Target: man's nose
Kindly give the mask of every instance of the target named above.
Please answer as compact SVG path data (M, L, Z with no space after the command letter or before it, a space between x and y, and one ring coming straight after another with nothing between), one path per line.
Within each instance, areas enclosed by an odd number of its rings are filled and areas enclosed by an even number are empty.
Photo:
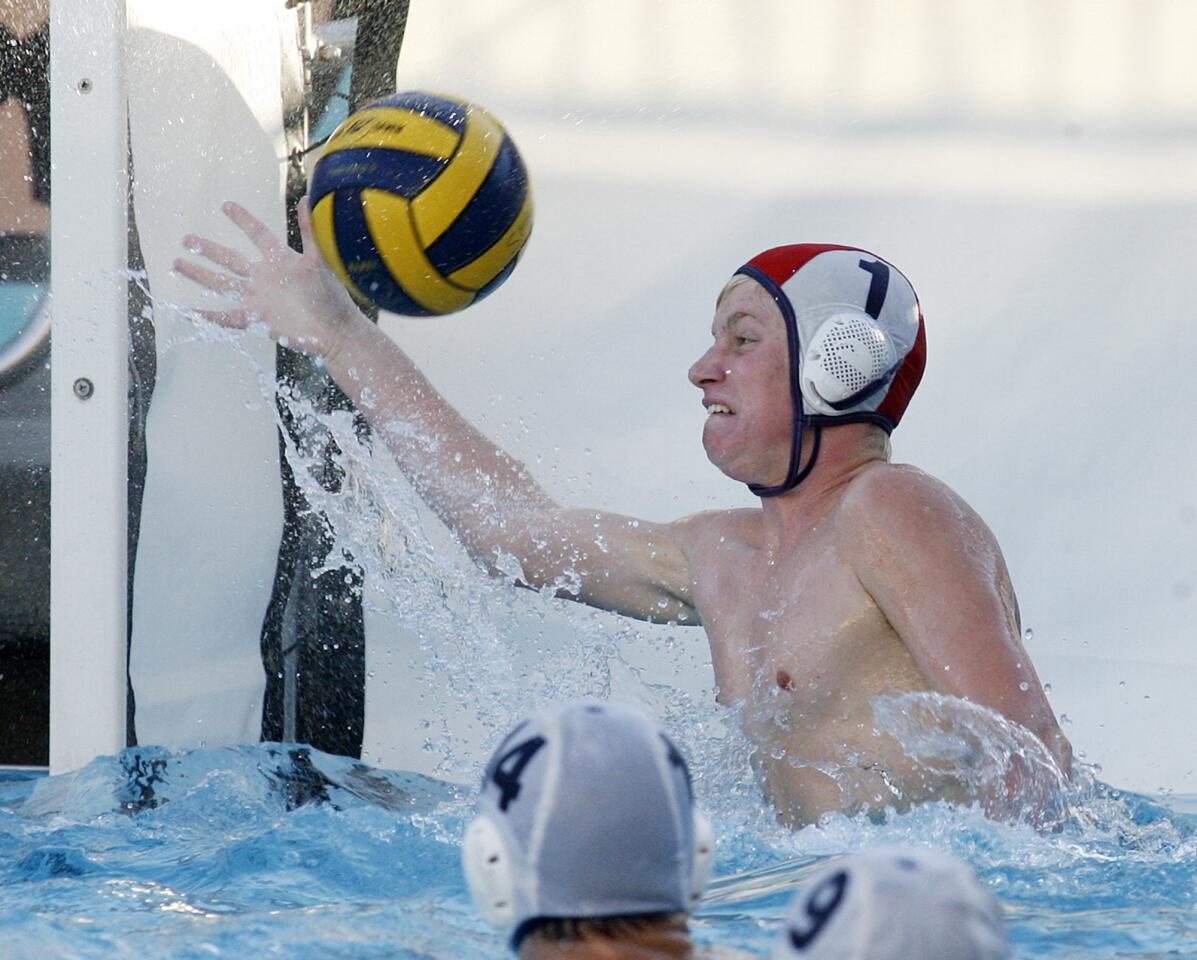
M727 375L718 352L718 344L712 346L689 368L688 376L691 383L700 388L707 384L719 382Z

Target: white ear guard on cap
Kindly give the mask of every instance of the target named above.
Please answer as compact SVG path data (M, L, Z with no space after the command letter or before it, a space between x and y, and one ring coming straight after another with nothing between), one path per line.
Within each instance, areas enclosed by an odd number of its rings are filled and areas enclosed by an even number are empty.
M709 818L699 810L694 809L694 849L691 873L690 898L690 909L693 910L701 900L713 874L715 863L715 848L716 844L714 830Z
M898 360L897 351L891 338L878 322L866 313L853 310L832 315L822 322L814 334L803 356L800 384L804 401L814 412L836 417L866 399L883 386L893 374Z
M468 827L463 838L462 859L467 886L476 908L486 921L499 930L509 930L516 922L516 869L512 861L512 854L498 827L490 816L484 813L475 817ZM693 910L700 902L713 874L715 863L715 834L710 819L695 808L693 832L694 843L689 890L689 910Z
M516 917L515 896L515 871L511 862L511 853L498 828L491 818L484 814L477 816L470 824L463 839L462 860L467 886L476 908L486 921L496 928L507 929L514 925Z

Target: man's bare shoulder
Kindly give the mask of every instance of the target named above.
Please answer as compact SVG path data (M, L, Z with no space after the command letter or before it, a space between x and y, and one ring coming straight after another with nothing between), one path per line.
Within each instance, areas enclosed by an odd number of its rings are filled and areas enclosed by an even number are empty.
M980 522L972 508L944 482L909 464L880 463L863 471L850 482L841 499L839 510L852 526L865 530L891 530L896 533L913 528L924 530L930 525L954 524Z
M682 543L691 548L700 548L717 543L731 542L746 545L759 545L763 536L762 511L758 508L733 508L698 512L676 520L671 525Z
M902 464L880 464L855 478L841 500L840 544L859 576L867 579L870 571L874 574L899 568L916 569L923 563L958 568L966 558L978 569L1005 571L1000 548L992 531L963 498L942 481L913 466Z

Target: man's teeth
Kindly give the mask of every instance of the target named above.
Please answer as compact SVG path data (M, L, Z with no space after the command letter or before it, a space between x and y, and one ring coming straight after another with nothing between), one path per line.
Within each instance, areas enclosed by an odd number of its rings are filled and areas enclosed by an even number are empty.
M730 408L721 404L713 403L708 406L707 410L708 416L714 414L720 413L725 414L731 414L732 412Z

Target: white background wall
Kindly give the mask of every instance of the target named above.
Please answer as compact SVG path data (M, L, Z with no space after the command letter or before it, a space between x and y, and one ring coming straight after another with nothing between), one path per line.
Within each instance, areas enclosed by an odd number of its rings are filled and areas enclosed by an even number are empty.
M702 411L684 372L707 340L714 295L733 269L760 249L781 242L840 241L875 249L902 267L921 293L929 329L927 377L895 439L895 455L943 477L981 512L1001 540L1018 589L1031 652L1076 745L1115 785L1195 793L1197 525L1191 370L1197 351L1192 289L1197 241L1197 71L1190 54L1197 7L1186 2L894 2L487 0L441 4L415 0L398 85L473 96L504 120L529 161L537 202L537 222L525 260L503 290L456 318L387 322L455 404L536 470L545 484L565 500L660 519L752 498L706 463L699 441ZM373 747L387 761L404 735L375 719Z

